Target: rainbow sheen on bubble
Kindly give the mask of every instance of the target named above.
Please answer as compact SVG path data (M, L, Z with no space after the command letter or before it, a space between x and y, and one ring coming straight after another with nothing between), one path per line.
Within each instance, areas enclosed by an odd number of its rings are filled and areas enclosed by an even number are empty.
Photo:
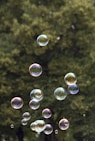
M62 101L60 100L65 100L66 96L67 98L67 93L65 89L63 87L59 87L55 89L54 94L54 95L56 99Z
M24 112L22 116L24 120L25 119L27 121L31 119L31 116L29 112Z
M32 99L31 101L30 99L29 106L30 108L34 110L38 109L40 106L40 105L39 101L38 101L34 99Z
M39 89L33 89L30 93L30 98L32 99L36 99L37 101L41 101L43 98L43 92Z
M66 118L62 118L59 122L59 128L62 130L67 130L69 127L69 122Z
M72 85L76 83L77 81L76 75L74 73L70 72L66 74L64 78L65 83L68 85Z
M23 107L23 101L21 97L15 97L11 99L11 104L12 108L17 109L19 109Z
M43 34L39 35L37 38L37 42L39 46L46 46L49 42L47 35Z
M45 125L44 134L49 135L53 132L53 128L51 124L47 124Z
M79 92L79 88L77 84L72 84L74 85L69 85L68 88L69 93L72 94L77 94Z
M42 68L40 64L34 63L30 65L29 68L29 72L31 76L35 77L39 77L42 73Z
M43 108L42 115L42 116L46 119L50 118L52 115L52 113L50 109L49 108L45 108L44 110Z

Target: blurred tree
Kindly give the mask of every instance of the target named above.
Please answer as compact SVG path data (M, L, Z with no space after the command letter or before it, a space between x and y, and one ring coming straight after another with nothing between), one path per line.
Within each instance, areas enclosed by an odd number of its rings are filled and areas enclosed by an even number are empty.
M95 40L94 42L95 34L95 8L91 0L58 0L54 1L46 0L37 1L33 0L15 0L5 0L0 2L0 57L0 76L1 74L0 83L0 101L1 105L0 112L0 127L7 127L6 130L7 130L6 134L10 134L11 130L10 125L13 124L16 126L21 123L22 114L24 111L28 111L32 114L32 118L25 130L27 135L31 137L31 131L28 129L31 122L38 118L42 118L41 114L42 108L48 107L54 111L54 121L56 124L56 128L58 128L58 122L63 116L67 117L70 122L70 128L66 132L60 131L58 137L60 140L64 138L64 140L69 141L88 139L95 138L95 127L94 129L95 120L94 110L95 104L95 97L94 93L95 89L94 85L95 79L94 77L95 73L94 69L95 63ZM67 87L64 81L64 75L69 72L73 72L77 75L78 83L80 90L79 94L74 96L69 94L66 100L60 102L55 99L53 93L55 89L60 86L67 88ZM36 111L31 110L28 105L30 99L29 92L35 88L39 88L43 90L44 96L44 100L42 100L40 109ZM29 73L28 69L30 65L35 62L41 64L43 70L43 74L37 78L33 78ZM21 110L16 110L12 109L10 101L15 96L21 96L24 101L24 106ZM49 43L46 47L41 47L37 44L36 40L39 34L46 34L49 39ZM0 130L0 132L5 133L5 130Z

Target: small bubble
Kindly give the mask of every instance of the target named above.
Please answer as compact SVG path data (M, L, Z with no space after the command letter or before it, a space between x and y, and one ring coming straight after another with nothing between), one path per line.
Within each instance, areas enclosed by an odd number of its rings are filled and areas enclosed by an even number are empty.
M37 101L41 101L43 98L43 94L41 90L39 89L33 89L30 93L30 98L32 99L36 99Z
M39 108L40 106L40 105L39 101L38 101L34 99L32 99L31 101L30 99L29 105L31 109L35 110Z
M69 122L66 118L62 118L59 122L59 128L62 130L67 130L69 127Z
M31 118L31 116L29 112L24 112L22 116L26 121L30 120Z
M21 121L21 124L24 126L28 125L27 124L27 120L23 118Z
M44 110L43 108L42 115L43 117L47 119L51 117L52 115L52 113L50 109L49 108L45 108Z
M67 92L66 91L63 87L59 87L55 89L54 94L55 98L58 100L64 100L67 96Z
M39 35L37 38L37 42L39 46L46 46L47 45L49 41L47 35L43 34Z
M79 88L77 84L72 84L74 85L69 85L68 88L69 93L72 94L77 94L79 92Z
M44 134L49 135L53 132L53 128L51 124L47 124L45 125Z
M11 101L11 106L15 109L19 109L23 107L23 101L21 97L14 97Z
M29 66L29 72L31 76L36 77L40 76L42 73L42 68L40 64L35 63Z
M65 83L68 85L72 85L76 83L77 81L76 75L74 73L70 72L71 73L67 73L64 78Z

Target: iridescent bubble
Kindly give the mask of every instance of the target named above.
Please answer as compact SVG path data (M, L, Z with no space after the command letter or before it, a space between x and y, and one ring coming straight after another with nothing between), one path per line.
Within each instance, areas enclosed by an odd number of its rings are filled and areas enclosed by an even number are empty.
M35 77L39 77L42 73L42 68L40 64L34 63L35 64L31 64L29 67L29 72L31 76Z
M64 78L65 83L68 85L72 85L76 83L77 81L76 75L74 73L70 72L71 73L67 73Z
M69 127L69 122L66 118L62 118L59 122L59 128L62 130L67 130Z
M77 84L72 84L74 85L69 85L68 88L69 93L72 94L77 94L79 92L79 88Z
M23 118L21 121L21 123L23 126L27 125L27 120Z
M39 108L40 106L40 105L39 101L38 101L34 99L32 99L31 101L30 99L29 105L31 109L35 110Z
M66 91L63 87L59 87L55 89L54 94L55 98L58 100L64 100L67 96L67 92Z
M45 126L44 133L47 135L49 135L53 132L53 128L51 124L46 124Z
M30 126L31 130L36 131L34 132L41 133L45 128L45 121L43 120L37 120L33 122L30 124Z
M31 119L31 116L29 112L24 112L22 116L26 121L27 119L27 121Z
M44 110L43 108L42 115L43 117L47 119L51 117L52 115L52 113L50 109L49 108L45 108Z
M37 42L39 46L46 46L47 45L49 41L47 36L44 34L42 34L37 37Z
M11 106L15 109L19 109L23 107L23 101L21 97L14 97L11 101Z
M37 101L41 101L43 98L43 94L41 90L39 89L33 89L30 93L30 98L32 99L36 99Z

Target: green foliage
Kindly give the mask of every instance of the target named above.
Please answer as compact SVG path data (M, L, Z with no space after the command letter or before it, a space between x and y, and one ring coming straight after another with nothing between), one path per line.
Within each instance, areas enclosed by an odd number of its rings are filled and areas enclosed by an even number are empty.
M95 116L93 111L95 106L95 97L94 93L95 89L94 85L95 81L94 75L95 75L94 67L95 65L95 46L94 48L95 40L94 42L95 34L95 8L91 0L58 0L54 1L46 0L37 1L33 0L15 0L9 0L0 2L1 6L0 7L0 59L0 101L1 105L0 112L0 126L9 128L11 123L15 124L15 126L19 125L24 111L28 111L32 114L32 118L28 125L25 129L27 136L31 136L29 124L40 117L41 119L41 112L43 108L47 107L51 108L54 112L54 119L58 127L58 122L63 116L67 117L70 122L70 129L64 133L64 139L67 141L78 141L78 137L87 138L89 139L95 135L94 122ZM60 102L55 99L53 93L55 89L60 86L67 88L66 84L64 82L64 75L68 72L73 72L77 75L78 83L80 90L79 95L68 95L65 101ZM44 99L42 100L40 109L36 111L31 110L28 105L30 99L29 95L30 91L35 88L41 88L44 94ZM35 62L41 64L43 69L43 73L39 78L34 78L30 75L28 70L30 65ZM21 96L24 101L24 107L20 110L16 110L12 109L10 101L15 96ZM36 40L38 35L45 34L49 37L49 43L46 47L41 47L37 44ZM62 139L63 132L60 131L59 138Z

